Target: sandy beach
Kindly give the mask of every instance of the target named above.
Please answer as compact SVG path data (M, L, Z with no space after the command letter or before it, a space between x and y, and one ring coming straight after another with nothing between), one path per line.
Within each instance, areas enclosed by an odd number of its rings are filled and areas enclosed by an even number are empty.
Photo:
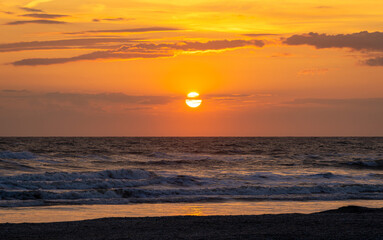
M3 239L55 239L60 240L68 239L72 240L79 239L383 239L383 208L377 209L352 206L332 210L310 214L290 214L268 215L238 216L189 216L133 218L107 218L82 221L47 223L0 224L0 232Z

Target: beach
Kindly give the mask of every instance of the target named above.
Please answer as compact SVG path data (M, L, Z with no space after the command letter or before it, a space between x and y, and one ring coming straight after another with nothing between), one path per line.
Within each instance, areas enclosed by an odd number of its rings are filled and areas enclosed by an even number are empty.
M383 208L377 209L352 206L347 206L333 210L310 214L294 214L235 216L186 216L164 217L124 218L109 218L81 221L45 223L0 224L0 231L3 239L54 239L58 240L95 239L382 239L383 233Z

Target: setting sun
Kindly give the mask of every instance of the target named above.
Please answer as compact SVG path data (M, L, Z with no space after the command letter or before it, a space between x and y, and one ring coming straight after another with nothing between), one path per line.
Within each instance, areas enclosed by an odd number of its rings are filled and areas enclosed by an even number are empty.
M195 92L191 92L187 94L187 98L188 97L185 101L188 106L192 108L195 108L200 106L202 102L202 100L200 99L194 99L199 96L199 93Z
M190 98L194 98L199 96L199 93L195 92L190 92L190 94L189 92L187 96Z

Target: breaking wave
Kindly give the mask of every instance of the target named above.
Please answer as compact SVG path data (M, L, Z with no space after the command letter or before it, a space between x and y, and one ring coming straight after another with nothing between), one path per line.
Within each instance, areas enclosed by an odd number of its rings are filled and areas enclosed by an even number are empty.
M198 177L191 175L174 175L140 169L120 169L91 172L49 172L41 174L24 174L0 177L0 207L30 206L60 204L118 204L141 203L180 202L220 201L235 200L249 200L253 201L268 200L292 200L296 201L315 200L375 199L383 199L383 184L378 184L382 177L378 174L356 175L345 175L326 172L315 174L279 174L268 172L259 172L251 174L243 174L206 177ZM367 179L375 179L377 183L363 183Z
M363 168L374 169L383 170L383 159L380 159L376 160L360 161L356 161L345 163L349 166L359 168Z

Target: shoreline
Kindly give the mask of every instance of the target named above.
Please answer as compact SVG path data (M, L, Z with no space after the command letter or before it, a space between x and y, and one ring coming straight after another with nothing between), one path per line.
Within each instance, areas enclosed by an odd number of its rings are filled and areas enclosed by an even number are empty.
M0 223L36 223L65 222L117 217L159 217L182 216L213 216L222 215L226 216L245 215L282 214L287 214L296 213L307 214L324 211L331 209L336 209L344 206L353 205L372 208L383 208L383 200L342 200L340 201L238 201L216 202L175 203L156 203L134 204L108 205L63 205L41 206L6 208L0 208Z
M3 239L52 239L63 240L69 239L73 240L80 239L210 239L235 239L240 238L247 239L251 238L262 239L381 239L383 235L383 208L370 208L355 206L348 206L332 210L308 214L281 214L222 216L188 216L154 217L106 218L80 221L47 223L23 223L15 224L8 223L0 224L0 231Z

